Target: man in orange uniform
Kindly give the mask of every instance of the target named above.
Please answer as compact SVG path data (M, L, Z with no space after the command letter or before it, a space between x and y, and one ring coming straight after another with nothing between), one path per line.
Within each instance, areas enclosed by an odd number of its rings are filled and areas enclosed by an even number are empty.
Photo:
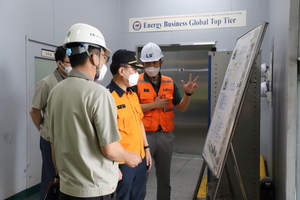
M163 62L161 59L163 56L161 49L157 44L150 42L143 47L141 53L141 58L140 58L145 69L145 73L140 74L136 90L139 98L144 115L143 121L145 128L148 141L151 148L151 154L155 162L157 182L157 200L170 200L171 195L170 176L170 168L173 149L172 142L175 136L172 132L174 126L173 119L174 115L173 108L173 104L179 111L184 112L188 107L191 96L198 85L196 83L199 77L192 80L192 74L190 74L188 84L181 80L182 86L185 93L183 97L181 95L175 83L172 78L162 75L159 72Z
M113 76L111 83L107 87L110 91L115 101L118 115L117 119L119 131L122 139L119 141L125 150L137 153L144 161L134 168L129 167L122 162L119 165L120 172L122 173L122 179L119 181L117 189L117 200L142 200L145 198L146 188L146 172L150 170L152 161L149 149L149 145L145 133L144 127L142 122L143 114L137 94L131 91L130 87L134 86L137 84L139 76L137 72L137 68L142 68L142 66L137 64L135 52L121 49L115 52L112 58L112 62L110 66L110 70Z

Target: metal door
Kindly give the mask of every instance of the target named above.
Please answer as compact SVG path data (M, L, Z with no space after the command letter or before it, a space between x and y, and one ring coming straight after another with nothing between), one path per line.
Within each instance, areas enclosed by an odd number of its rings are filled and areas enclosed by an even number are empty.
M57 67L55 60L51 60L38 58L35 58L35 83L36 83L45 77L49 75L54 72L54 71Z
M54 58L47 58L42 55L42 49L47 49L53 51L56 49L56 45L46 43L31 39L26 36L26 51L27 61L26 65L27 71L26 77L27 81L27 95L26 99L27 103L26 108L28 114L26 120L27 128L26 155L27 153L26 164L26 188L30 188L34 186L36 190L39 188L39 184L41 179L41 164L42 160L39 146L40 134L34 125L30 116L29 113L31 106L35 88L36 83L44 77L48 75L53 72L56 67L56 64Z

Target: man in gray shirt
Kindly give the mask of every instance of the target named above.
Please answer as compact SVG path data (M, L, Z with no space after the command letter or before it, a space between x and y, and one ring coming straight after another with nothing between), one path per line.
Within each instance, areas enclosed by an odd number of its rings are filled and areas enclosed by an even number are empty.
M52 158L50 143L49 141L45 140L45 131L47 131L44 126L44 117L47 100L50 92L55 85L67 77L69 73L72 69L70 63L69 58L66 54L65 50L62 46L58 46L55 52L55 57L57 68L53 73L47 76L41 80L36 84L32 105L30 112L31 117L33 122L36 127L40 132L40 148L42 156L42 167L41 180L40 195L40 199L44 199L48 186L53 180L55 175L55 170L53 165Z
M74 200L79 198L83 200L114 200L116 196L115 192L119 178L118 162L124 162L130 167L135 167L142 161L140 156L135 153L124 150L118 141L121 139L117 124L117 114L113 98L108 90L101 85L94 82L103 80L106 70L106 65L110 51L106 46L104 38L100 31L95 27L85 24L79 23L72 26L69 31L65 40L65 44L73 69L67 79L57 85L50 93L47 103L45 122L49 128L48 134L51 144L54 161L59 179L60 185L60 200Z

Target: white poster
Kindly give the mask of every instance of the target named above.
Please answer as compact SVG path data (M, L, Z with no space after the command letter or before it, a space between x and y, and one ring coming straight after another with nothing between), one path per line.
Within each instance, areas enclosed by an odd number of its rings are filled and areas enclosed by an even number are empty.
M230 142L234 125L237 118L239 108L242 102L241 102L247 83L254 60L259 50L261 44L262 36L264 32L264 26L259 25L238 39L230 60L228 66L214 112L208 132L202 155L213 174L218 178L220 175L221 168L225 161L224 160L231 141Z
M213 13L209 13L188 15L163 16L150 17L134 18L129 18L129 32L135 32L135 33L139 32L162 31L187 30L194 29L205 29L220 28L237 27L246 26L246 10L242 10L240 11L233 11Z

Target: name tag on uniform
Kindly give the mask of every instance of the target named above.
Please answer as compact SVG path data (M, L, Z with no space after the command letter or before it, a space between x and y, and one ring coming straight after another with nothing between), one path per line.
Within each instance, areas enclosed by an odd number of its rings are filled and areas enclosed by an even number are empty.
M144 89L144 92L149 92L149 89Z
M124 104L120 105L118 105L117 108L119 109L126 108L126 105Z

